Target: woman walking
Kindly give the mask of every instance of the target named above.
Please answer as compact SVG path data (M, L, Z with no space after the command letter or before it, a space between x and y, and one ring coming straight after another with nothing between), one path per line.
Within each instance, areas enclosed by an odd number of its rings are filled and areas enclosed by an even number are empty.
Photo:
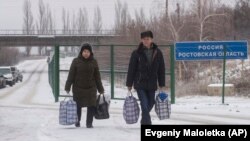
M77 109L78 121L75 125L76 127L80 127L81 115L81 108L83 107L87 107L87 111L86 126L88 128L93 128L93 119L95 112L96 100L97 94L97 90L100 94L104 94L104 89L101 80L98 64L94 56L91 45L87 43L82 45L80 52L78 57L73 60L70 69L66 83L65 88L65 90L68 94L72 85L73 98L74 102L75 100L77 104Z

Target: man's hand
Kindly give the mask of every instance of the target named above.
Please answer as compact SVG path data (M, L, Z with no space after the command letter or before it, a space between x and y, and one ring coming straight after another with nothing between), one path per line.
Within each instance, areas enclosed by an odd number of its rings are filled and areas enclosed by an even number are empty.
M159 91L162 92L164 91L164 87L159 87Z
M66 91L66 92L68 95L70 91Z
M169 91L169 87L166 87L165 90L168 91Z

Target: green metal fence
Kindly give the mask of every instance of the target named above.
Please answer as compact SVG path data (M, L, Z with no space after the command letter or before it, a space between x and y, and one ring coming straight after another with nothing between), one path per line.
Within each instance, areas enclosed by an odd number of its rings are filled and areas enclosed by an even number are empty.
M131 52L138 47L136 45L93 45L94 54L98 62L102 78L107 84L109 88L108 92L110 92L112 99L125 99L120 97L117 97L120 93L119 89L126 89L125 84L127 72L127 69ZM49 83L52 88L56 103L57 101L58 103L59 97L68 97L69 95L63 94L64 90L63 89L66 78L68 74L70 64L68 60L60 58L60 52L61 52L60 48L67 47L75 47L75 45L69 46L60 45L56 45L53 50L53 54L48 65L49 69ZM175 66L174 49L174 45L159 45L159 47L162 51L164 56L166 68L166 80L167 84L170 89L171 97L171 103L175 103ZM77 53L76 55L73 57L76 57ZM61 85L61 90L60 88Z

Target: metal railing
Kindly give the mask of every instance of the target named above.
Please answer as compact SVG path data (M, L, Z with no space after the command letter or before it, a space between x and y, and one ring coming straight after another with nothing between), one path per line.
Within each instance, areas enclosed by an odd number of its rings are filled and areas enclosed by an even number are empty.
M112 100L113 99L124 99L115 97L116 93L115 92L116 87L115 84L119 82L117 81L121 81L124 85L127 72L127 70L130 54L133 46L134 47L138 45L92 45L95 47L100 48L100 50L105 50L105 52L98 53L96 50L95 57L97 57L101 74L106 75L105 79L107 80L110 85L110 91ZM69 69L60 69L60 47L65 47L69 46L68 44L67 46L61 45L56 45L54 48L54 54L50 63L49 64L49 77L50 82L56 102L59 100L59 97L69 97L66 95L62 95L60 92L60 86L61 82L60 78L60 72L67 73L68 73ZM167 49L168 50L163 50L164 57L166 61L165 62L166 67L168 71L165 72L166 76L170 76L170 83L171 103L175 103L175 66L174 49L174 45L159 45L159 47L163 49ZM119 77L119 80L115 79ZM69 45L71 46L75 46L76 45ZM65 76L62 77L65 78ZM165 58L168 57L170 58Z

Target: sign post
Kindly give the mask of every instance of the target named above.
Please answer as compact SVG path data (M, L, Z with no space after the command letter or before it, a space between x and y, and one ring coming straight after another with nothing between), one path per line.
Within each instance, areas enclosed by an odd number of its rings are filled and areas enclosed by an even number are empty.
M224 99L225 95L225 78L226 64L226 53L227 47L225 46L223 46L224 53L223 64L223 80L222 93L222 104L224 104L224 101L225 97Z
M211 42L177 42L175 45L175 56L177 61L184 61L205 60L223 60L223 75L222 98L222 102L224 105L225 87L225 81L226 61L228 59L247 59L248 57L248 42L246 41L215 41Z

